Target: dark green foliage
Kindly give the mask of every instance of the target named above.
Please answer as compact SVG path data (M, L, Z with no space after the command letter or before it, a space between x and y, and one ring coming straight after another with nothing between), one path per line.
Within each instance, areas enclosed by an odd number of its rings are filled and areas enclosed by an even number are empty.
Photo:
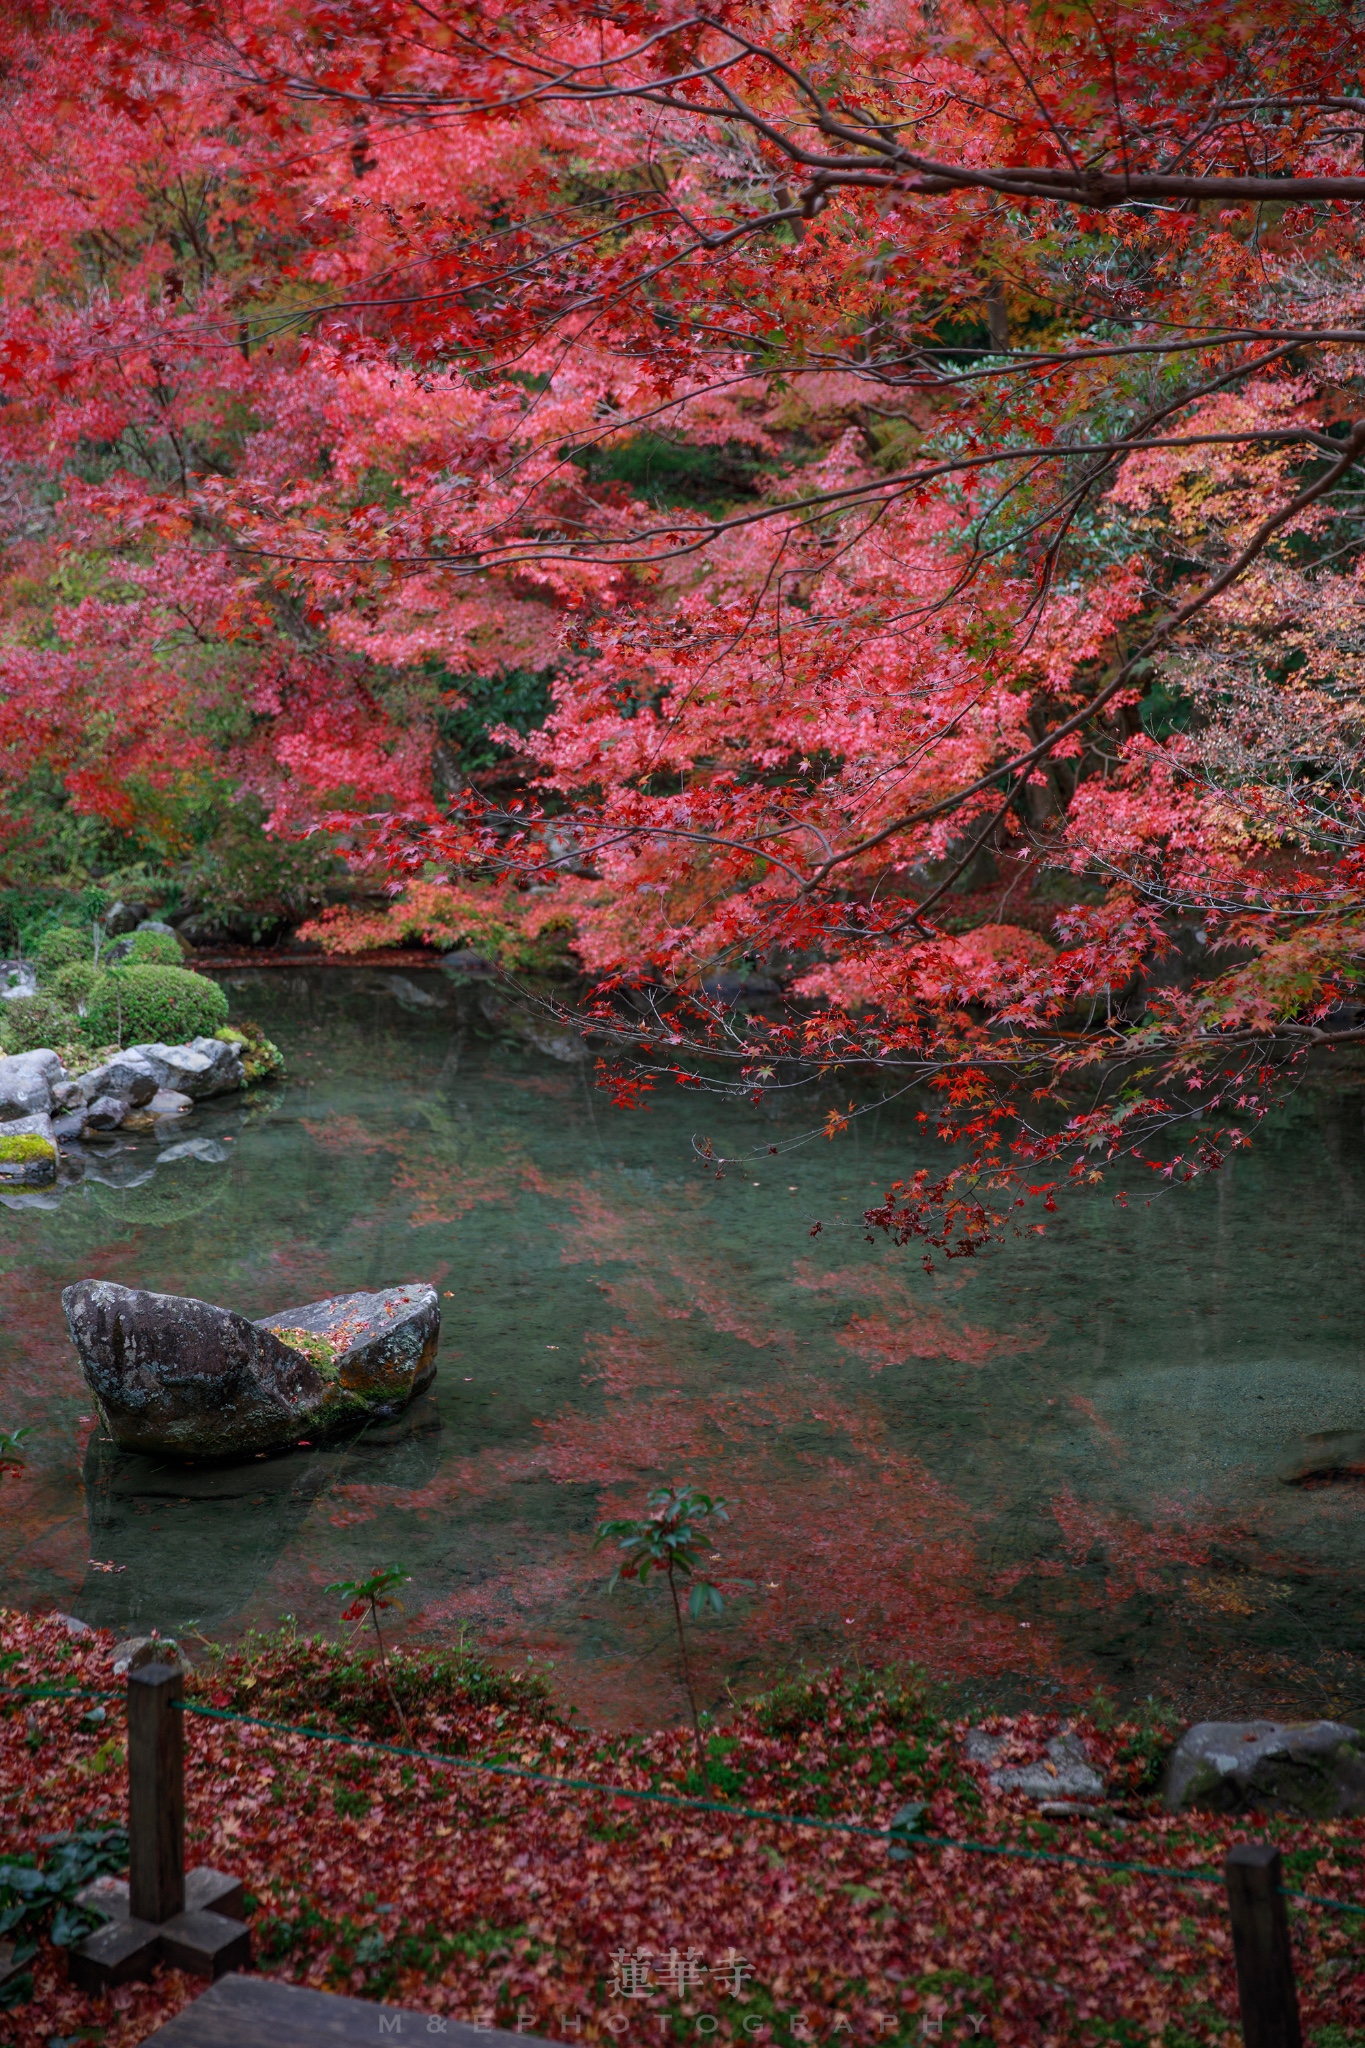
M56 924L43 931L32 950L39 977L45 981L62 968L71 964L91 961L93 956L93 937L90 930L66 924Z
M52 995L40 992L32 996L14 998L5 1002L0 1013L0 1045L6 1053L17 1053L69 1044L78 1035L78 1024L74 1012Z
M55 923L89 931L94 920L102 916L112 898L104 887L96 885L76 889L35 882L0 888L0 954L19 954L32 958L43 933Z
M436 726L441 739L456 757L456 766L463 775L480 774L509 758L509 749L490 738L491 730L504 725L523 735L542 725L550 710L552 670L513 669L487 677L472 674L454 675L444 670L433 670L443 688L456 691L467 700L461 707L443 706L436 712Z
M92 1042L125 1045L150 1042L183 1043L196 1037L213 1035L227 1020L228 1002L222 990L206 977L173 966L135 965L111 969L102 975L89 996L85 1025Z
M95 983L99 977L99 972L92 959L78 959L58 968L50 980L50 992L60 1003L73 1010L86 1002Z
M151 930L137 930L131 936L131 943L125 958L126 965L151 965L184 966L184 954L179 942L173 934Z
M122 1828L85 1830L56 1837L46 1863L40 1869L28 1853L0 1864L0 1936L15 1943L15 1963L23 1965L36 1953L39 1935L45 1932L57 1946L70 1946L99 1924L99 1916L73 1904L76 1893L95 1877L127 1868L128 1842ZM22 1973L0 1988L0 2008L11 2007L31 1995L32 1976Z
M302 842L266 834L264 806L251 794L233 802L224 786L219 793L211 827L175 876L180 901L201 919L219 925L234 940L254 942L271 937L319 907L340 870L331 842L324 833Z
M631 495L658 506L691 505L710 509L751 493L762 464L753 450L738 441L718 445L695 445L644 432L625 441L577 452L572 459L594 483L614 482L625 486Z

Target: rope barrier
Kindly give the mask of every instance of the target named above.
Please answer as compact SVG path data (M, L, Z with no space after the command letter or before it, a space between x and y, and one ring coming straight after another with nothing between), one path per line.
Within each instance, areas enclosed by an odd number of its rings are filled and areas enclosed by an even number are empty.
M1094 1857L1072 1852L920 1834L904 1829L736 1805L728 1802L575 1778L518 1765L455 1757L387 1742L374 1737L293 1724L182 1699L174 1703L179 1710L224 1723L237 1723L287 1735L367 1749L452 1770L517 1779L555 1789L717 1814L727 1817L884 1840L903 1848L933 1848L1163 1879L1182 1883L1224 1886L1222 1873ZM0 1697L122 1699L123 1694L87 1688L3 1687ZM1345 1913L1365 1914L1365 1906L1281 1886L1283 1897Z
M454 1757L389 1743L373 1738L285 1723L183 1700L178 1704L183 1711L223 1721L233 1721L307 1738L375 1749L385 1754L428 1762L446 1768L526 1780L556 1789L577 1791L688 1810L718 1813L723 1816L881 1839L902 1846L931 1846L1177 1878L1186 1881L1222 1884L1218 1873L1177 1871L1169 1867L1121 1863L1072 1853L975 1842L965 1838L939 1838L892 1827L874 1827L863 1823L739 1806L733 1803L575 1778L521 1766Z

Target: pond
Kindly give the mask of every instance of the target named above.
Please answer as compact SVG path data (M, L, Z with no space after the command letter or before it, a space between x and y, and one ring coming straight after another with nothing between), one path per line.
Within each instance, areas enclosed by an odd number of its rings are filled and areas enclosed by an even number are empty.
M443 971L243 972L228 983L235 1014L258 1017L287 1053L286 1084L197 1109L171 1144L128 1138L52 1206L0 1210L0 1425L30 1425L28 1468L0 1486L5 1597L116 1627L228 1637L291 1615L309 1626L337 1624L332 1582L389 1563L411 1574L403 1625L413 1641L471 1639L540 1670L588 1716L629 1727L680 1712L665 1595L619 1588L592 1534L602 1516L636 1512L652 1484L689 1480L731 1504L711 1565L727 1608L694 1632L708 1699L808 1663L915 1660L974 1702L1007 1705L1107 1687L1125 1702L1158 1692L1193 1716L1268 1709L1342 1713L1365 1707L1365 1480L1288 1483L1328 1455L1365 1467L1365 1326L1360 1281L1365 1093L1358 1074L1303 1088L1224 1172L1190 1188L1079 1197L1032 1237L926 1276L914 1254L865 1237L860 1210L931 1153L910 1097L857 1119L833 1142L815 1135L827 1104L808 1097L749 1108L661 1088L644 1109L618 1110L545 1027ZM226 1467L157 1465L104 1444L60 1316L60 1288L86 1275L203 1297L257 1316L340 1291L425 1279L441 1290L444 1322L437 1386L404 1419L349 1441ZM693 1150L700 1136L742 1163L718 1179Z

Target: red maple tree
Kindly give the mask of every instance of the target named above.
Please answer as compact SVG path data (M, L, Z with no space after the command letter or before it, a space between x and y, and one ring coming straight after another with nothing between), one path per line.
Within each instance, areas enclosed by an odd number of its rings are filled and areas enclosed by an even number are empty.
M39 757L80 809L173 821L205 776L257 792L282 831L330 820L353 850L414 883L409 923L432 932L563 929L601 989L591 1021L632 1063L608 1073L627 1095L661 1074L759 1091L854 1065L933 1084L956 1163L892 1187L871 1222L952 1254L973 1249L1030 1199L1128 1156L1185 1177L1240 1145L1288 1062L1361 1036L1360 595L1362 34L1353 16L1267 0L869 6L426 4L410 0L216 0L176 9L98 0L79 14L36 3L1 24L13 178L6 199L0 427L14 513L0 762L17 803ZM524 775L519 797L494 801L440 752L441 720L481 678L554 669L551 715L527 734L500 733ZM777 1016L735 1007L732 978L776 971L796 1005Z

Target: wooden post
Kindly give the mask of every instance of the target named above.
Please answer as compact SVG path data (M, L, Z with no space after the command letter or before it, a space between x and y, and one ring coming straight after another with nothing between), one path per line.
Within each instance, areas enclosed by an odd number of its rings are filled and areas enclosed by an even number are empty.
M250 1943L242 1881L205 1865L185 1872L185 1747L182 1673L178 1667L154 1662L129 1671L127 1689L130 1879L99 1878L78 1892L75 1901L103 1915L106 1922L70 1949L67 1963L73 1983L96 1993L150 1973L159 1960L212 1979L250 1965Z
M150 1663L130 1672L127 1694L129 1794L129 1907L132 1917L156 1925L174 1918L185 1906L184 1855L185 1822L183 1680L180 1670L168 1664Z
M1281 1887L1280 1851L1265 1843L1240 1843L1231 1848L1225 1860L1225 1879L1231 1920L1245 2048L1303 2048L1285 1901Z

